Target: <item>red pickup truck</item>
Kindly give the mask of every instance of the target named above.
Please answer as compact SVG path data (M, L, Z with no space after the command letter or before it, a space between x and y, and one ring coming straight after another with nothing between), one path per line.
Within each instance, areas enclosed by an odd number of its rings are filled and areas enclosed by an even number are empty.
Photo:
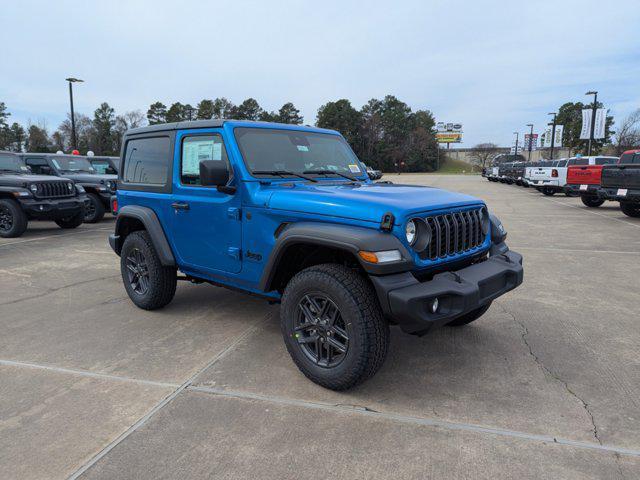
M581 157L582 164L575 164L568 167L567 174L567 183L565 187L565 193L568 195L579 195L584 205L593 208L601 206L606 201L597 194L601 188L601 178L602 170L604 165L614 164L618 162L618 158L610 156L594 156L590 157Z

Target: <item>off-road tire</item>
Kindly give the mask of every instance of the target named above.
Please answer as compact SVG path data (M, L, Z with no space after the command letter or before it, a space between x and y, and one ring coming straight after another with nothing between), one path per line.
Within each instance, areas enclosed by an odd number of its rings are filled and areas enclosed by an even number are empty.
M142 309L149 310L159 309L169 304L175 295L177 280L177 273L176 268L162 265L153 245L149 234L145 231L135 231L127 236L122 247L120 263L123 282L128 295L135 305ZM141 294L135 291L128 276L127 260L136 248L143 255L146 262L148 273L148 290Z
M592 196L582 195L581 198L582 203L586 206L590 208L596 208L601 206L605 201L605 200Z
M628 202L620 202L620 208L623 213L628 216L636 218L640 217L640 204L636 203Z
M375 374L382 365L387 354L389 343L389 327L383 316L374 290L361 274L344 266L336 264L322 264L307 268L296 274L288 283L283 294L280 313L282 334L288 351L297 367L312 381L326 388L339 391L348 389L363 382ZM326 295L337 307L349 333L348 347L343 359L338 365L331 367L322 366L312 362L304 352L298 341L295 331L296 321L299 304L305 296L314 294Z
M447 324L447 326L456 327L460 327L468 324L476 320L482 316L491 306L491 302L477 309L467 313Z
M72 216L58 219L54 221L60 228L65 229L72 229L76 228L81 225L84 221L85 213L83 208L79 212Z
M105 208L100 198L97 194L93 193L88 193L87 196L91 204L85 211L84 223L96 223L102 220L105 214Z
M549 187L543 187L541 190L542 193L546 196L552 196L556 193L555 190Z
M0 228L0 237L7 238L13 238L21 236L27 228L28 222L28 218L17 202L11 199L0 199L0 214L9 216L8 220L11 222L11 226L7 228Z

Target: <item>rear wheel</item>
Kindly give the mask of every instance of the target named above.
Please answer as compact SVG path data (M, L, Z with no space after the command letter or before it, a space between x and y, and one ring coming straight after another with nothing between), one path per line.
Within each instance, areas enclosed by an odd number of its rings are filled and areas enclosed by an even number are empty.
M326 388L334 390L343 390L353 387L374 375L385 361L389 343L389 327L383 316L374 291L361 275L345 266L334 264L325 264L310 267L296 274L287 285L282 298L281 313L281 329L287 349L297 367L312 381Z
M620 207L623 213L628 216L636 218L640 217L640 204L636 203L626 202L620 202Z
M447 326L457 327L466 325L476 320L482 316L491 306L491 301L489 303L458 318L447 324Z
M543 187L541 190L542 193L546 196L552 196L556 193L554 189L550 187Z
M596 208L601 206L604 202L605 201L597 197L592 196L582 195L581 198L582 203L586 206L592 208Z
M102 202L97 194L93 193L88 193L87 195L89 202L85 210L84 223L96 223L100 221L104 217L105 213L105 208Z
M125 288L133 303L140 308L147 310L152 310L164 307L173 299L176 289L177 273L175 268L162 265L147 231L136 231L127 236L121 251L121 273Z
M55 220L55 223L60 227L64 229L71 229L76 228L81 225L84 221L85 213L83 208L78 213L72 216L59 219Z
M0 237L7 238L13 238L21 236L27 228L28 222L27 216L16 201L9 199L0 199Z

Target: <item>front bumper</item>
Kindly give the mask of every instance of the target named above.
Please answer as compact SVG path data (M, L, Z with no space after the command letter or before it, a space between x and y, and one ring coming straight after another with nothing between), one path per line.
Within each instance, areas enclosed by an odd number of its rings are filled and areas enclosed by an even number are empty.
M564 193L572 195L578 195L599 196L600 186L599 184L567 184L564 189Z
M437 274L429 281L420 282L409 272L384 276L370 276L385 315L399 324L402 330L407 333L422 335L432 328L446 324L457 318L486 304L520 285L523 280L522 256L502 245L492 246L492 255L486 260L456 271L449 271ZM439 306L434 314L431 307L437 297Z
M601 199L636 203L640 202L640 189L628 189L616 188L602 187L599 191L598 195Z
M64 218L71 217L84 210L86 197L85 195L77 195L79 196L57 199L20 198L19 202L29 219L38 220L54 220Z

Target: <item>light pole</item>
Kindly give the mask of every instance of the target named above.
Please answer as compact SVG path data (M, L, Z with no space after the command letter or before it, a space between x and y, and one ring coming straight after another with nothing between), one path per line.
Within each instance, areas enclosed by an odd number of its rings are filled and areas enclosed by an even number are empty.
M555 141L556 120L556 115L558 115L554 112L550 112L552 113L548 113L548 115L553 115L553 122L547 125L552 125L551 148L550 149L550 160L553 160L554 145Z
M65 79L69 84L70 107L71 113L72 146L72 150L77 149L77 144L75 124L74 110L73 101L73 95L72 84L78 82L84 82L83 80L71 77Z
M589 91L584 95L594 95L593 104L592 110L591 121L590 135L588 145L588 151L587 155L590 156L592 148L592 142L594 139L594 133L596 116L597 104L597 91Z
M513 132L516 136L515 149L514 154L514 161L516 161L515 159L516 159L518 152L519 133L520 132Z
M532 124L527 124L526 126L530 127L530 134L528 148L528 161L530 164L531 160L532 145L533 139L533 129L534 125Z

